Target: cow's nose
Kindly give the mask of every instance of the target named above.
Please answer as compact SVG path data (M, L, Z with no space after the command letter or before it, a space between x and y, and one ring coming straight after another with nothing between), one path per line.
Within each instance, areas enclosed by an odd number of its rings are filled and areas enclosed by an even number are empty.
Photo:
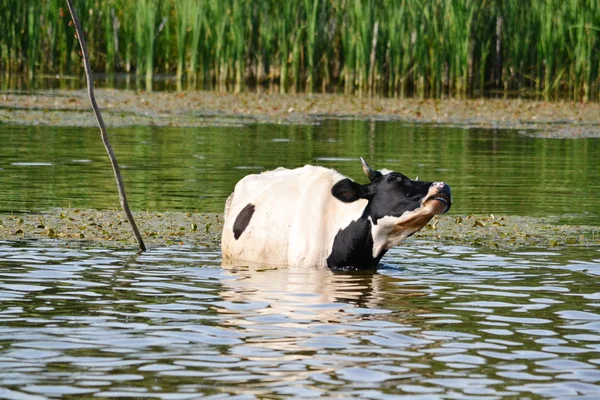
M443 182L435 182L431 185L436 188L438 194L441 194L447 204L447 209L443 212L447 212L450 208L452 203L452 199L450 186L446 184Z
M436 187L439 193L443 193L449 196L451 195L451 193L449 185L448 185L443 182L436 182L431 185L435 187Z

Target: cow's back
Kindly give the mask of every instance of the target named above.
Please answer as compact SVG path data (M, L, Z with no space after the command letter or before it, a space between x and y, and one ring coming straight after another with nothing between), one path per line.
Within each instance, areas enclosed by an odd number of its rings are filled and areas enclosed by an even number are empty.
M237 184L233 193L227 202L222 240L223 259L258 262L268 264L323 265L331 249L334 237L338 230L360 216L367 202L362 200L349 204L343 203L331 195L332 186L345 177L336 171L322 167L307 166L291 170L282 168L245 177Z

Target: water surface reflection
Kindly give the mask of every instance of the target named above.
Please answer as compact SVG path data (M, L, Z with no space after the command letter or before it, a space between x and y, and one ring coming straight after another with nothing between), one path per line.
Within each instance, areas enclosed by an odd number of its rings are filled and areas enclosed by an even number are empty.
M259 124L255 125L194 128L130 127L112 129L112 141L119 159L133 210L222 212L224 203L239 179L248 174L284 166L290 168L313 164L334 168L360 182L366 181L357 157L363 156L376 168L386 168L399 171L412 178L418 176L423 180L449 182L456 200L450 212L458 214L506 214L531 216L568 215L576 224L600 224L600 174L600 139L544 139L527 137L515 131L452 128L387 122L329 120L313 126ZM0 184L4 188L0 203L0 212L18 212L65 207L96 209L118 207L113 175L107 164L106 153L97 136L96 128L35 127L1 126L5 146L0 147Z
M218 398L286 397L331 397L383 399L393 395L417 398L581 397L600 397L600 325L599 298L600 251L596 248L563 249L555 251L485 252L474 248L449 246L435 247L421 241L391 252L387 266L375 274L334 273L328 270L237 266L221 266L218 254L204 249L180 247L156 248L145 254L98 248L56 248L52 243L0 242L0 393L0 398L74 398L84 396L183 399L214 395Z

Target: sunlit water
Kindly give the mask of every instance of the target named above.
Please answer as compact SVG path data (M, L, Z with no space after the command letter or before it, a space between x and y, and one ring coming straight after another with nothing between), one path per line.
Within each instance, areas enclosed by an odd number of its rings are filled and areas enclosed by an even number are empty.
M379 272L363 274L314 269L222 266L218 250L186 247L153 248L141 256L132 251L78 246L50 241L0 243L0 399L93 398L225 399L304 397L309 398L411 399L600 398L600 248L522 249L510 252L413 241L388 253ZM259 125L189 129L138 127L111 129L112 141L121 164L133 210L220 212L236 181L246 174L281 166L294 167L309 163L330 166L364 182L357 157L364 156L374 167L387 167L421 179L446 181L453 187L453 214L487 213L535 216L558 215L573 223L600 224L600 141L596 139L556 140L530 138L513 131L438 128L385 122L327 121L317 126ZM44 210L56 207L99 208L118 207L114 179L96 129L0 126L0 214Z
M187 248L160 248L140 256L130 251L61 247L48 242L0 243L0 398L29 399L84 396L183 399L211 396L218 398L338 397L343 398L385 399L403 395L419 399L454 398L600 398L600 250L502 253L491 253L466 247L434 247L429 243L417 243L392 253L385 268L374 274L334 273L328 270L221 267L218 253Z

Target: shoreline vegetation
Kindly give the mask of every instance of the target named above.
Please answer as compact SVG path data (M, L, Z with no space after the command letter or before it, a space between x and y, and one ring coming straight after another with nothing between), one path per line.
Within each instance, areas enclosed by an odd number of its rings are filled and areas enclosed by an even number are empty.
M445 215L431 219L427 226L406 241L402 246L424 241L435 245L457 245L509 250L524 248L554 248L600 246L600 227L560 224L560 217L545 217L541 218L516 216L473 215L466 216ZM101 246L113 248L134 248L136 243L123 212L116 210L57 209L36 213L0 215L0 240L19 241L48 240L74 246ZM145 211L133 213L148 247L177 246L198 247L219 250L223 219L222 214L212 213L155 212Z
M239 92L247 85L266 85L282 93L313 92L375 93L390 97L445 98L464 98L498 92L536 93L545 99L598 100L600 92L600 2L587 0L495 0L489 1L445 0L171 0L105 0L79 0L76 10L86 28L93 70L109 75L121 72L131 73L146 83L146 90L151 91L153 76L175 74L179 90L185 80L194 89L213 87ZM0 70L5 77L24 73L31 79L44 75L80 75L82 71L73 29L63 0L5 0L0 3Z
M465 128L514 129L526 135L551 138L567 138L600 137L600 104L567 101L553 102L526 100L479 99L463 100L458 99L436 100L401 99L363 97L332 94L284 94L265 92L241 93L236 94L213 91L171 92L139 92L111 89L97 89L97 99L107 124L112 127L141 126L195 127L204 126L238 126L242 124L270 123L277 124L315 124L325 119L338 118L397 121L413 124L428 124L461 127ZM96 127L96 122L89 108L89 102L84 91L53 90L34 92L0 92L0 124L55 126L77 126Z

